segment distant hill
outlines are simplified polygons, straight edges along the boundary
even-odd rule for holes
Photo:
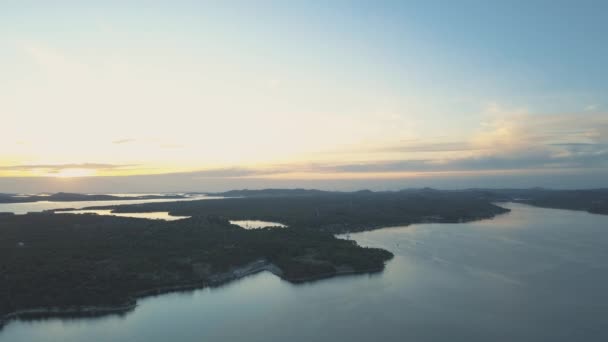
[[[255,190],[243,189],[241,190],[233,190],[224,192],[216,193],[209,193],[209,195],[228,197],[260,197],[293,196],[307,196],[328,194],[337,193],[337,192],[326,191],[310,189],[269,189]]]

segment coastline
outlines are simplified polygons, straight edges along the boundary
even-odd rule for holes
[[[79,317],[84,317],[101,316],[113,314],[123,314],[135,309],[137,305],[136,300],[129,300],[129,302],[121,305],[111,306],[94,306],[62,307],[35,308],[29,309],[24,309],[12,312],[0,317],[0,333],[6,324],[13,320],[58,317],[66,316]]]
[[[195,283],[162,287],[140,291],[132,295],[130,299],[125,303],[119,305],[111,306],[104,305],[94,306],[67,307],[63,308],[59,307],[37,308],[19,310],[6,314],[0,318],[0,328],[11,320],[23,318],[50,317],[75,315],[76,316],[88,316],[125,313],[136,308],[137,304],[137,299],[146,297],[159,295],[167,293],[194,290],[209,287],[216,287],[231,281],[240,279],[253,274],[268,270],[275,274],[275,268],[278,268],[264,260],[257,260],[246,265],[217,274],[211,276],[209,280]],[[271,265],[275,267],[268,267]]]
[[[320,228],[321,231],[329,232],[338,235],[351,234],[380,229],[394,227],[403,227],[418,224],[430,224],[434,223],[449,224],[467,223],[491,219],[493,219],[498,216],[510,213],[510,209],[498,206],[503,210],[494,213],[472,217],[468,217],[460,218],[457,220],[434,217],[427,217],[421,220],[415,221],[408,221],[388,224],[384,223],[359,225],[339,224],[328,225]]]
[[[0,318],[0,332],[5,325],[13,320],[24,319],[47,318],[66,316],[82,317],[95,316],[101,316],[113,314],[124,314],[137,308],[137,299],[169,293],[217,287],[242,278],[265,271],[269,272],[284,280],[293,284],[297,284],[331,278],[338,276],[380,272],[384,269],[384,265],[378,268],[358,271],[354,270],[339,270],[335,272],[321,274],[313,276],[292,279],[284,277],[283,271],[276,265],[264,259],[259,259],[239,267],[233,268],[228,271],[216,274],[210,276],[208,280],[197,283],[162,287],[141,291],[133,294],[127,302],[122,304],[113,306],[109,305],[70,307],[56,307],[23,309],[6,314]]]
[[[288,279],[282,277],[282,279],[294,284],[300,284],[313,281],[331,278],[333,277],[342,276],[362,274],[371,274],[380,272],[384,270],[384,266],[376,268],[361,270],[338,270],[337,272],[318,274],[320,275],[306,277],[296,278],[292,278]]]
[[[79,317],[108,315],[113,314],[123,314],[135,309],[137,305],[137,299],[146,297],[159,295],[172,292],[189,291],[211,287],[217,287],[225,284],[263,271],[267,271],[292,284],[300,284],[340,276],[377,273],[384,270],[385,264],[376,268],[361,270],[356,270],[349,268],[345,269],[338,266],[335,272],[330,272],[297,278],[287,278],[279,267],[265,259],[258,259],[242,266],[233,268],[227,271],[210,275],[208,279],[199,282],[161,287],[140,291],[132,294],[126,302],[121,304],[112,306],[105,305],[73,307],[43,307],[19,310],[0,316],[0,332],[9,321],[17,319],[42,318],[65,316],[75,316]],[[457,220],[447,220],[441,217],[427,217],[418,222],[404,222],[402,226],[408,226],[412,224],[429,223],[461,223],[489,219],[508,213],[509,209],[498,206],[501,210],[488,214],[471,217],[461,218]],[[390,227],[395,225],[378,224],[358,225],[340,224],[326,227],[322,230],[330,231],[338,235],[361,232]]]
[[[385,264],[377,268],[362,270],[344,269],[312,276],[296,278],[286,278],[282,270],[274,264],[264,259],[259,259],[242,266],[233,268],[227,271],[211,275],[207,280],[195,283],[169,286],[145,290],[134,293],[126,303],[113,306],[101,305],[97,306],[36,308],[14,311],[0,317],[0,332],[6,324],[13,320],[43,317],[47,318],[65,316],[75,316],[79,317],[98,316],[113,314],[123,314],[135,309],[137,305],[137,299],[175,292],[190,291],[199,289],[217,287],[263,271],[267,271],[292,284],[300,284],[340,276],[377,273],[384,270]],[[508,213],[509,209],[499,207],[505,211],[460,220],[452,222],[447,222],[433,218],[418,222],[411,222],[403,223],[404,226],[422,223],[461,223],[489,219]],[[382,224],[373,224],[363,227],[342,225],[342,229],[338,234],[348,234],[390,227]]]

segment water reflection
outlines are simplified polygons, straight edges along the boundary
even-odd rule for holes
[[[287,227],[286,225],[279,223],[266,221],[256,220],[231,220],[230,223],[241,227],[247,229],[258,229],[262,228],[271,227],[282,228]]]
[[[66,209],[66,208],[79,209],[87,207],[101,206],[125,205],[146,203],[167,202],[200,200],[215,199],[220,199],[224,197],[217,197],[201,195],[193,195],[188,197],[171,199],[129,199],[121,200],[99,201],[65,201],[59,202],[45,201],[21,203],[0,203],[0,212],[11,212],[17,214],[25,214],[29,212],[39,212],[47,210]],[[124,196],[128,194],[120,194],[125,197],[142,196],[142,194],[133,194],[130,196]]]
[[[123,217],[139,218],[152,219],[157,219],[169,221],[178,220],[188,218],[191,216],[173,216],[166,212],[154,212],[132,213],[115,213],[110,210],[72,210],[70,211],[55,211],[56,214],[90,214],[105,215]]]

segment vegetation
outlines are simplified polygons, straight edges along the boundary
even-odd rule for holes
[[[247,230],[231,224],[225,219],[211,216],[199,217],[171,222],[90,215],[48,214],[8,215],[0,217],[0,316],[19,310],[44,307],[74,307],[120,305],[132,302],[132,297],[144,291],[182,286],[198,287],[211,284],[214,276],[256,260],[264,259],[279,267],[285,280],[299,281],[333,275],[345,269],[355,272],[381,271],[392,254],[384,250],[360,247],[351,241],[338,239],[330,234],[313,230],[271,229]]]
[[[424,222],[461,222],[491,217],[509,211],[491,203],[495,201],[518,201],[535,205],[606,213],[607,190],[553,191],[539,189],[523,190],[488,190],[442,191],[422,189],[387,192],[362,191],[349,193],[299,189],[291,190],[270,189],[257,191],[245,190],[214,194],[234,197],[224,199],[153,203],[91,208],[128,212],[168,211],[172,214],[192,218],[175,221],[164,221],[92,215],[76,215],[47,213],[20,215],[0,215],[0,315],[31,308],[105,306],[123,306],[142,293],[213,285],[220,279],[229,280],[239,276],[239,270],[261,260],[286,280],[294,282],[310,280],[343,273],[380,271],[392,254],[384,250],[360,247],[355,242],[336,238],[333,234],[371,229],[379,227]],[[249,230],[230,224],[229,220],[254,219],[284,223],[290,228]],[[74,197],[63,193],[62,198]]]
[[[421,222],[461,222],[493,217],[508,210],[492,204],[484,195],[476,192],[456,192],[423,189],[394,192],[380,192],[362,191],[349,193],[333,192],[325,192],[313,190],[283,190],[235,191],[216,195],[248,195],[246,197],[180,202],[170,202],[100,207],[91,207],[91,209],[112,209],[116,212],[144,212],[167,211],[176,216],[193,216],[204,217],[210,215],[225,217],[232,220],[247,219],[256,219],[283,223],[296,230],[309,230],[335,233],[352,232],[393,225],[404,225]]]
[[[591,213],[608,215],[608,189],[567,190],[553,190],[538,188],[532,189],[512,189],[490,190],[477,190],[490,200],[512,201],[540,207],[586,211]]]

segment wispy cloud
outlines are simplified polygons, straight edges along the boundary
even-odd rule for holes
[[[568,154],[553,154],[547,151],[532,151],[528,153],[493,155],[442,160],[427,159],[423,160],[393,160],[370,162],[351,163],[338,165],[319,165],[306,171],[313,171],[323,173],[388,173],[411,172],[439,172],[462,171],[479,171],[524,170],[577,168],[608,167],[608,150],[597,150]]]
[[[420,152],[447,152],[480,150],[482,148],[466,141],[451,141],[449,142],[407,142],[390,146],[381,147],[373,150],[376,152],[407,152],[411,153]]]
[[[219,168],[195,171],[186,173],[194,178],[229,178],[248,177],[263,176],[286,173],[301,169],[301,167],[294,165],[287,166],[276,166],[268,168],[257,168],[237,167]]]
[[[355,157],[360,156],[360,161],[324,162],[315,162],[286,165],[269,166],[264,169],[250,168],[231,168],[196,172],[199,177],[263,177],[281,174],[309,173],[324,174],[346,174],[422,172],[504,171],[523,170],[548,170],[598,168],[608,168],[608,116],[600,113],[566,114],[541,116],[529,114],[525,109],[506,110],[494,104],[488,111],[487,119],[476,132],[462,140],[442,141],[405,140],[400,143],[349,152]],[[375,153],[388,153],[396,157],[380,160],[369,160],[369,155]]]
[[[41,170],[45,171],[49,173],[54,173],[59,172],[66,169],[76,169],[99,170],[110,170],[123,169],[132,167],[137,166],[132,164],[114,164],[92,163],[71,163],[67,164],[24,164],[16,165],[0,166],[0,170],[13,171],[24,171]]]

